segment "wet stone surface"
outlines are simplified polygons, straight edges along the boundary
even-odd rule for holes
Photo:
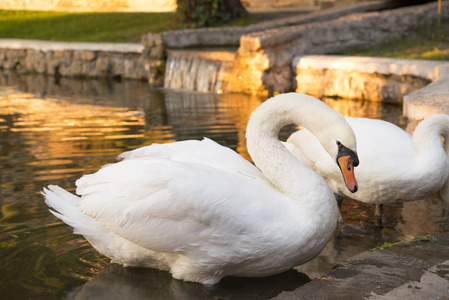
[[[295,299],[402,299],[449,299],[449,233],[434,234],[435,242],[427,240],[413,242],[409,245],[402,244],[394,245],[390,248],[364,252],[339,264],[326,276],[315,279],[292,292],[283,292],[275,298],[280,300]]]

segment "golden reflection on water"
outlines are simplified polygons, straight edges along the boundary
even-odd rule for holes
[[[332,108],[340,113],[345,116],[362,118],[381,119],[395,124],[402,128],[404,128],[406,124],[404,119],[402,115],[402,106],[397,105],[393,104],[385,104],[377,102],[359,100],[343,99],[323,98],[322,100]]]

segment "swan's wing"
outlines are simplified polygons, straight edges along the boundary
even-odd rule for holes
[[[121,162],[108,165],[94,174],[84,176],[77,181],[77,191],[82,197],[79,209],[116,234],[152,251],[184,253],[193,247],[202,247],[203,241],[214,240],[218,246],[223,243],[232,243],[233,238],[241,238],[260,229],[268,218],[272,217],[279,203],[275,201],[263,201],[277,197],[283,198],[273,187],[260,177],[249,176],[237,168],[232,170],[227,166],[222,169],[200,163],[148,157],[148,153],[144,156],[128,156]],[[239,155],[235,153],[233,164],[240,167]],[[248,168],[247,164],[243,164],[243,169]],[[226,158],[231,160],[232,155]]]
[[[417,155],[412,144],[412,137],[406,132],[397,126],[389,122],[374,119],[358,118],[349,118],[348,116],[347,121],[353,129],[357,139],[357,145],[360,164],[356,171],[362,176],[368,175],[373,179],[378,178],[385,178],[389,176],[397,177],[402,174],[401,178],[412,171],[413,163],[417,160]]]
[[[407,182],[413,174],[412,170],[417,157],[412,144],[412,140],[410,135],[394,124],[381,120],[362,118],[355,118],[347,117],[346,119],[352,128],[356,136],[357,144],[357,151],[360,163],[355,169],[355,174],[359,184],[359,192],[353,196],[357,197],[368,185],[377,189],[381,189],[393,179],[397,182],[399,178],[405,182]],[[339,169],[335,162],[325,151],[315,136],[306,129],[302,129],[292,134],[288,139],[285,146],[300,160],[323,176],[335,191],[339,191],[348,194],[342,177]]]
[[[174,143],[160,144],[154,144],[123,153],[117,158],[121,159],[142,158],[158,158],[181,162],[188,162],[200,164],[231,172],[238,172],[253,177],[259,177],[260,180],[266,180],[265,176],[252,164],[248,161],[229,148],[223,146],[205,137],[202,141],[194,140],[182,141]]]
[[[360,160],[360,164],[356,169],[356,173],[360,173],[362,169],[367,170],[372,174],[377,171],[384,172],[395,167],[395,170],[402,170],[398,167],[405,167],[410,166],[410,162],[416,158],[416,153],[412,145],[412,139],[409,134],[394,124],[385,121],[374,119],[345,117],[347,121],[353,129],[356,136],[357,144],[357,152]],[[310,167],[318,171],[320,174],[327,175],[334,172],[339,172],[338,167],[332,159],[325,151],[315,136],[306,129],[302,129],[292,134],[288,139],[286,143],[287,148],[296,156]]]

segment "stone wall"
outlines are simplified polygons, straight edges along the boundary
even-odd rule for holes
[[[438,81],[441,75],[441,70],[449,67],[449,62],[424,60],[376,58],[328,55],[324,56],[304,56],[295,58],[294,65],[296,73],[297,92],[309,94],[319,98],[324,96],[387,102],[392,103],[401,103],[404,97],[426,86],[430,83]]]
[[[56,76],[73,77],[108,77],[115,78],[148,79],[149,75],[148,53],[144,51],[144,47],[139,44],[80,43],[58,42],[6,39],[0,40],[0,69],[9,70],[13,70],[23,73],[36,73]]]
[[[248,83],[245,92],[264,93],[271,91],[285,92],[294,89],[294,71],[291,66],[294,56],[309,54],[324,54],[335,53],[339,51],[356,47],[366,47],[380,44],[389,40],[406,34],[416,29],[420,25],[437,20],[437,2],[433,3],[391,10],[351,15],[327,22],[313,23],[302,25],[282,27],[248,34],[241,37],[237,60],[237,64],[243,68],[237,71],[242,78],[246,79]],[[449,1],[442,1],[442,17],[449,18]]]
[[[248,11],[253,12],[281,11],[302,10],[312,10],[320,8],[320,1],[314,0],[241,0],[242,4]]]
[[[388,1],[370,1],[365,3],[361,3],[344,7],[340,7],[312,12],[307,14],[298,14],[254,24],[248,26],[238,27],[203,28],[197,29],[190,29],[167,31],[157,36],[161,38],[164,46],[170,49],[198,48],[211,47],[239,47],[241,37],[253,33],[262,33],[267,30],[278,28],[295,26],[310,23],[316,22],[320,23],[336,19],[351,14],[387,9],[396,6]],[[144,38],[151,39],[151,33]]]

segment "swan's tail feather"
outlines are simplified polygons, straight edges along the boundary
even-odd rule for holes
[[[77,196],[70,193],[56,185],[49,185],[48,188],[44,188],[42,195],[44,195],[46,204],[56,211],[50,210],[51,213],[70,226],[74,228],[74,233],[77,234],[88,236],[99,231],[104,231],[101,225],[100,225],[91,218],[80,211],[77,207],[81,199]]]
[[[139,246],[121,237],[110,231],[92,218],[82,212],[77,208],[81,200],[78,196],[74,195],[55,185],[51,185],[44,189],[42,193],[45,197],[45,201],[50,208],[50,212],[65,223],[74,228],[73,233],[83,235],[86,240],[99,252],[112,259],[112,261],[125,265],[134,265],[138,266],[145,265],[151,266],[153,252]]]

